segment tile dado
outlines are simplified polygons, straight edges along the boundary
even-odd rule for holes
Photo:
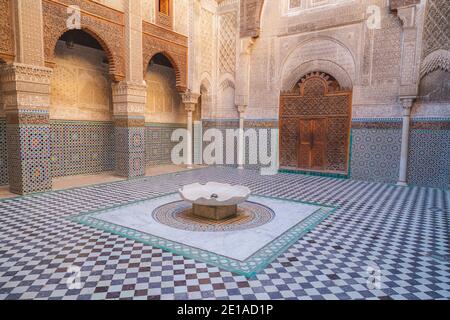
[[[354,119],[352,123],[352,148],[351,179],[390,183],[396,183],[398,176],[402,127],[401,118],[390,118],[388,119]],[[411,122],[410,142],[408,168],[408,183],[412,185],[443,188],[449,188],[450,178],[450,119],[444,118],[413,118]]]
[[[8,170],[7,163],[8,159],[7,148],[6,127],[6,123],[5,118],[0,118],[0,185],[7,185],[8,183]]]
[[[145,126],[145,131],[146,143],[145,147],[146,163],[147,166],[153,166],[171,163],[171,150],[178,142],[171,142],[171,136],[174,130],[181,128],[186,128],[186,124],[168,123],[147,123]]]
[[[223,143],[226,144],[226,130],[231,128],[235,130],[239,128],[239,120],[233,119],[209,119],[202,121],[203,127],[203,132],[209,129],[218,129],[222,134],[224,139]],[[244,121],[244,132],[248,133],[247,129],[254,129],[256,132],[256,139],[260,141],[260,134],[262,129],[278,129],[278,120],[272,119],[249,119]],[[250,169],[258,169],[267,165],[261,164],[259,157],[259,142],[255,144],[252,144],[252,148],[250,148],[250,139],[246,138],[245,141],[245,168]],[[235,139],[233,158],[231,160],[231,155],[226,152],[226,148],[224,147],[223,159],[222,164],[235,166],[237,163],[237,140]],[[268,132],[266,142],[266,151],[270,157],[271,145],[270,134]],[[203,142],[203,151],[208,146],[210,142]]]
[[[106,171],[110,171],[114,170],[115,162],[114,127],[111,122],[63,121],[51,120],[52,168],[52,173],[53,177],[81,174],[91,174]]]
[[[450,187],[450,130],[434,129],[415,129],[411,131],[410,142],[408,168],[408,183],[414,185],[441,188],[445,189]]]
[[[397,127],[386,125],[390,123],[381,123],[377,128],[376,123],[371,123],[366,127],[356,127],[352,126],[352,147],[350,177],[353,179],[370,181],[374,182],[391,183],[395,183],[398,178],[400,156],[401,144],[401,127]]]
[[[450,118],[423,118],[419,119],[413,119],[411,126],[408,171],[408,182],[413,185],[441,188],[446,189],[450,188]]]

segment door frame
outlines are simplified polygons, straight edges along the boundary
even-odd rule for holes
[[[345,171],[318,170],[314,169],[307,169],[296,167],[289,167],[280,165],[280,169],[286,171],[295,171],[322,175],[327,173],[331,175],[342,176],[348,179],[351,171],[351,159],[352,121],[353,115],[352,111],[353,101],[353,92],[352,88],[329,93],[326,89],[324,96],[336,96],[343,95],[348,96],[348,105],[347,128],[347,138],[344,144],[346,153],[345,162]],[[283,115],[283,97],[292,96],[303,96],[303,92],[302,88],[295,88],[289,91],[280,91],[278,113],[279,130],[278,145],[278,156],[281,162],[282,155],[281,154],[283,120],[282,113]],[[343,117],[340,115],[335,115],[334,114],[321,116],[321,115],[296,116],[297,119],[306,118],[319,118],[324,117],[328,121],[338,117]]]

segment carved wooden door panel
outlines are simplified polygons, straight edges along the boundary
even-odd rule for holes
[[[312,130],[312,120],[305,120],[299,120],[299,135],[298,166],[300,168],[311,168],[312,139],[313,135]]]
[[[291,90],[282,92],[280,96],[280,167],[290,169],[303,169],[344,173],[348,173],[348,168],[351,114],[351,105],[352,95],[351,91],[340,88],[336,80],[330,76],[319,72],[314,72],[302,78],[296,87]]]
[[[327,140],[326,127],[327,129],[326,122],[326,118],[318,119],[313,120],[312,125],[312,141],[311,164],[311,169],[324,170],[326,166],[326,150]]]
[[[326,163],[326,147],[327,143],[326,130],[326,118],[320,119],[301,119],[299,123],[299,140],[298,161],[299,159],[298,168],[311,169],[321,170],[325,169]]]

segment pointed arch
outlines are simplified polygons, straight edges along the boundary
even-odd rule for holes
[[[79,5],[83,13],[81,16],[81,30],[93,37],[100,45],[104,51],[108,59],[109,67],[109,74],[114,81],[119,81],[125,79],[125,52],[124,13],[101,5],[94,2],[89,2],[89,5],[83,2]],[[67,26],[67,9],[68,5],[46,0],[42,2],[42,6],[44,29],[44,52],[46,65],[51,68],[54,64],[54,57],[56,45],[61,36],[69,30]]]
[[[144,77],[146,73],[148,66],[154,57],[159,54],[163,55],[163,56],[169,60],[175,72],[176,80],[176,87],[179,92],[183,92],[186,90],[186,86],[184,85],[183,78],[181,71],[177,62],[172,56],[169,52],[163,50],[161,51],[157,51],[150,53],[147,54],[144,61]]]
[[[117,67],[116,60],[113,53],[106,43],[98,34],[87,27],[83,27],[79,30],[87,34],[96,40],[102,48],[107,58],[109,65],[109,72],[113,79],[117,81],[121,80],[121,77],[117,73]],[[54,38],[51,47],[53,48],[51,53],[47,58],[48,62],[52,67],[54,64],[55,51],[57,42],[65,33],[70,31],[69,29],[65,29],[59,36],[58,38]]]

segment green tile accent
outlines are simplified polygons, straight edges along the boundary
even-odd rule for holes
[[[300,174],[314,176],[327,177],[341,179],[349,179],[349,174],[326,173],[322,172],[313,172],[301,170],[289,169],[281,169],[280,168],[279,173],[281,173]]]
[[[313,229],[337,209],[336,207],[327,206],[315,203],[273,198],[285,201],[316,205],[318,210],[274,240],[262,248],[250,257],[244,261],[240,261],[211,252],[145,233],[140,231],[125,227],[101,220],[95,218],[95,216],[103,212],[112,210],[121,207],[129,206],[146,201],[158,198],[160,197],[147,198],[148,199],[131,202],[125,205],[113,206],[109,208],[95,211],[67,218],[75,222],[115,234],[159,248],[177,255],[181,255],[187,258],[193,259],[213,265],[228,271],[243,275],[248,278],[252,277],[262,270],[288,248],[302,237]],[[267,196],[254,195],[259,197],[272,198]]]

